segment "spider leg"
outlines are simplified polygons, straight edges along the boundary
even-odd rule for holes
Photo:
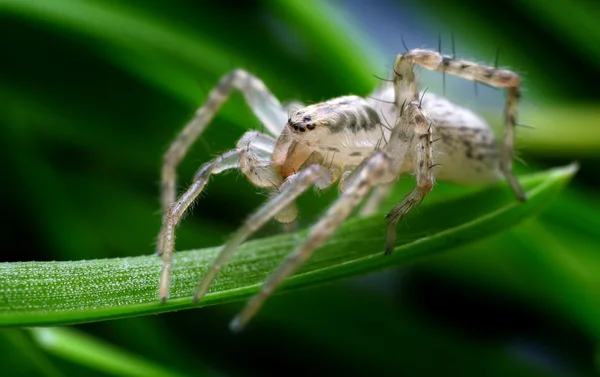
[[[418,87],[413,68],[413,64],[402,55],[398,55],[394,65],[394,77],[393,81],[394,91],[394,99],[396,110],[400,110],[405,104],[418,99]]]
[[[377,152],[365,160],[353,173],[345,178],[349,180],[346,184],[344,194],[333,204],[319,221],[312,226],[304,242],[293,251],[273,274],[271,274],[258,293],[249,301],[244,309],[230,324],[231,330],[240,331],[262,306],[265,301],[272,293],[286,278],[294,273],[313,253],[338,227],[350,214],[355,207],[362,201],[369,191],[388,171],[389,159],[385,153]]]
[[[404,161],[408,152],[408,141],[412,131],[410,125],[402,119],[406,106],[412,102],[418,100],[418,87],[413,68],[413,64],[403,57],[403,55],[398,55],[395,62],[393,72],[393,109],[380,104],[374,104],[378,107],[382,109],[382,114],[384,121],[396,119],[396,123],[393,127],[388,144],[387,149],[394,163],[390,170],[397,172]],[[382,201],[386,199],[394,184],[390,184],[378,186],[374,189],[362,208],[359,213],[360,216],[365,216],[373,214],[377,211]],[[388,91],[389,86],[385,85],[373,93],[376,98],[385,98]],[[403,142],[392,141],[392,138],[401,139]],[[387,111],[388,116],[384,115]]]
[[[240,158],[239,167],[241,171],[253,185],[263,188],[275,189],[281,185],[283,181],[279,173],[273,168],[271,158],[275,145],[275,139],[269,135],[254,131],[247,131],[237,143],[236,148],[240,153]]]
[[[375,187],[365,202],[359,213],[359,216],[363,217],[371,215],[377,212],[379,208],[381,203],[388,197],[390,192],[394,185],[390,183],[391,184],[382,185]]]
[[[428,192],[432,189],[434,182],[433,165],[432,128],[431,123],[420,106],[415,100],[405,107],[403,115],[399,119],[387,148],[393,159],[392,165],[398,170],[406,156],[405,147],[414,146],[414,158],[413,163],[417,186],[405,197],[403,201],[394,207],[386,216],[387,228],[387,236],[385,253],[390,254],[394,248],[396,237],[396,224],[404,215],[421,202]]]
[[[430,70],[435,70],[454,75],[464,79],[483,83],[494,87],[506,89],[506,101],[504,111],[504,139],[501,157],[501,169],[517,198],[522,201],[526,201],[526,195],[512,170],[512,162],[514,151],[515,129],[517,125],[518,101],[521,94],[520,88],[521,84],[520,76],[516,73],[511,71],[482,65],[471,61],[459,60],[446,56],[434,51],[418,49],[414,49],[400,56],[409,61]]]
[[[172,143],[163,158],[162,177],[162,191],[161,206],[163,213],[167,211],[176,198],[176,168],[191,146],[200,136],[221,106],[227,99],[233,88],[242,92],[249,106],[271,135],[278,135],[286,123],[287,115],[276,98],[272,95],[262,81],[244,70],[237,69],[222,77],[217,86],[210,91],[207,101],[197,110],[194,116],[185,126]]]
[[[514,154],[515,129],[517,125],[518,98],[520,97],[520,91],[519,87],[511,87],[507,89],[507,95],[505,107],[504,138],[503,147],[501,157],[501,168],[513,191],[519,200],[523,201],[527,200],[526,195],[521,186],[512,169],[512,161]]]
[[[235,232],[225,245],[198,285],[194,297],[194,301],[197,302],[207,293],[210,286],[218,273],[227,262],[239,245],[264,225],[268,221],[274,217],[284,208],[294,202],[297,197],[308,190],[312,185],[323,188],[331,184],[331,180],[330,173],[326,167],[317,164],[313,164],[289,177],[281,186],[278,193],[269,200],[247,219],[244,224],[239,230]]]
[[[172,268],[172,257],[175,245],[175,229],[182,217],[194,201],[200,194],[211,176],[230,169],[238,169],[244,173],[251,182],[259,186],[258,182],[266,186],[265,182],[272,182],[276,185],[281,183],[277,173],[270,168],[270,161],[269,157],[275,141],[271,136],[250,131],[243,135],[236,149],[229,151],[202,165],[195,175],[191,185],[169,208],[163,218],[162,227],[158,237],[157,248],[157,254],[162,256],[162,265],[159,283],[159,297],[164,301],[168,297],[170,280]]]
[[[181,195],[177,201],[173,203],[163,217],[162,226],[158,239],[157,253],[162,256],[162,266],[160,274],[159,289],[159,296],[163,301],[168,297],[169,285],[172,268],[172,255],[174,250],[175,238],[175,229],[186,211],[202,191],[211,175],[229,169],[237,168],[239,161],[239,152],[236,150],[231,150],[204,164],[200,168],[197,172],[190,187]]]

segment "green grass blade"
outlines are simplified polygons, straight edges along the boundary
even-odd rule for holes
[[[81,46],[91,51],[99,57],[119,66],[132,74],[191,105],[196,105],[203,92],[197,83],[209,78],[213,80],[235,66],[246,67],[263,67],[259,76],[268,83],[277,83],[289,70],[284,57],[265,62],[264,51],[258,49],[252,53],[243,55],[212,32],[202,32],[181,22],[175,22],[162,14],[152,12],[152,8],[85,0],[74,3],[66,0],[50,0],[46,2],[24,2],[16,0],[6,0],[0,3],[0,14],[5,13],[50,30],[54,33],[78,36],[87,42]],[[369,93],[377,82],[371,75],[374,69],[381,69],[384,60],[374,44],[347,19],[351,16],[343,13],[326,3],[312,0],[308,2],[294,0],[283,2],[267,2],[266,7],[279,16],[291,27],[310,51],[310,56],[329,56],[329,59],[319,59],[326,78],[334,81],[325,88],[337,88],[336,93],[342,92]],[[296,84],[309,88],[318,85],[306,85],[306,80],[298,80]],[[283,91],[290,85],[278,85]],[[200,13],[198,22],[202,22],[204,15]],[[232,118],[243,123],[241,116]]]
[[[534,109],[527,107],[520,114],[520,118],[528,125],[535,127],[535,129],[520,128],[518,132],[519,140],[518,149],[542,156],[577,158],[592,158],[598,155],[600,148],[600,107],[595,103],[580,104],[564,103],[548,103],[541,107]],[[497,111],[487,110],[486,114],[495,126],[501,126]]]
[[[184,375],[163,367],[151,361],[130,353],[117,347],[71,328],[34,328],[30,330],[35,341],[48,352],[78,364],[109,374],[119,376],[149,376],[179,377]]]
[[[598,4],[593,2],[583,1],[562,0],[556,1],[550,7],[544,0],[527,0],[519,2],[520,7],[536,17],[544,20],[547,28],[554,31],[562,39],[568,39],[573,45],[573,50],[579,49],[586,52],[581,56],[588,59],[593,63],[600,64],[600,51],[597,42],[600,37],[600,30],[597,26],[597,18],[600,14]],[[570,17],[563,17],[566,13]]]
[[[341,88],[358,93],[366,94],[373,90],[374,83],[372,73],[383,69],[386,59],[374,41],[369,40],[366,33],[356,27],[357,21],[341,7],[335,7],[331,2],[312,0],[290,0],[285,2],[273,1],[264,2],[277,14],[306,41],[310,41],[309,49],[312,55],[326,58],[319,61],[322,69],[328,71],[328,76]]]
[[[42,25],[46,25],[56,29],[88,36],[107,43],[111,46],[125,48],[145,53],[149,52],[175,56],[181,60],[189,63],[196,62],[196,66],[220,74],[223,66],[229,65],[229,59],[238,58],[235,54],[206,39],[193,37],[193,31],[180,27],[175,23],[166,21],[158,15],[146,12],[143,7],[129,7],[124,4],[101,2],[88,0],[73,2],[66,0],[54,0],[46,2],[26,2],[11,0],[0,2],[0,12],[11,12]]]
[[[0,332],[0,340],[4,339],[8,344],[11,351],[7,354],[3,352],[4,359],[0,358],[4,373],[22,373],[25,371],[30,374],[37,372],[36,375],[47,377],[62,377],[66,376],[39,348],[32,340],[23,329],[5,329]],[[4,342],[0,342],[0,350],[2,347]],[[21,362],[27,365],[18,365]]]
[[[176,253],[171,298],[167,303],[159,303],[156,290],[161,260],[155,256],[68,262],[24,262],[0,264],[0,326],[33,326],[77,323],[163,312],[194,307],[190,298],[196,283],[218,252],[219,247]],[[443,250],[485,237],[512,226],[522,219],[534,214],[550,201],[574,174],[577,168],[573,165],[520,178],[530,199],[525,203],[517,202],[507,186],[503,184],[445,202],[439,201],[431,205],[424,205],[405,221],[409,227],[399,226],[396,252],[387,257],[382,254],[384,242],[384,223],[381,215],[347,221],[336,233],[301,269],[297,274],[286,281],[283,289],[306,287],[350,276],[363,274],[432,257]],[[254,293],[265,278],[295,246],[302,242],[306,230],[295,234],[276,236],[246,243],[219,276],[212,289],[199,306],[245,299]]]

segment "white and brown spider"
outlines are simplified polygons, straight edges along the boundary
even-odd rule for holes
[[[222,78],[192,119],[173,142],[165,155],[162,173],[162,208],[165,214],[158,240],[158,253],[163,255],[158,294],[162,301],[168,298],[175,238],[175,229],[185,212],[202,191],[210,176],[231,169],[239,169],[254,185],[272,191],[270,199],[256,211],[228,241],[196,289],[193,301],[198,301],[205,295],[216,276],[240,244],[272,218],[284,223],[292,222],[297,216],[295,199],[313,186],[321,190],[339,180],[340,197],[311,228],[306,238],[266,281],[240,314],[231,323],[232,329],[239,330],[246,324],[283,280],[294,273],[372,191],[362,210],[363,214],[373,213],[387,193],[391,183],[404,173],[414,173],[417,186],[386,215],[387,235],[386,254],[394,249],[397,222],[411,209],[420,203],[433,186],[435,178],[467,184],[487,184],[505,177],[518,199],[525,200],[525,195],[511,168],[520,84],[520,78],[516,73],[442,55],[433,51],[416,49],[397,56],[392,83],[378,89],[369,97],[345,96],[300,108],[288,116],[288,112],[258,78],[243,70],[235,70]],[[233,148],[201,166],[188,189],[176,201],[176,167],[225,101],[234,87],[242,92],[248,104],[268,133],[247,131]],[[423,93],[420,99],[413,68],[415,64],[430,70],[435,70],[507,90],[504,112],[504,142],[500,147],[487,123],[471,111],[432,94]]]

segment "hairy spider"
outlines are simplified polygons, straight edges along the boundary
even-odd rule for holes
[[[216,276],[239,245],[272,218],[284,223],[292,222],[297,216],[296,198],[312,187],[323,189],[339,180],[340,197],[311,228],[306,238],[266,281],[240,314],[231,323],[232,329],[239,330],[246,324],[283,280],[295,272],[372,191],[362,210],[363,214],[374,213],[393,182],[403,173],[414,173],[417,186],[386,215],[387,237],[385,252],[389,254],[394,249],[397,223],[408,211],[420,203],[433,186],[435,178],[467,184],[487,184],[505,177],[519,200],[526,200],[525,195],[511,168],[520,84],[520,78],[516,73],[442,55],[434,51],[414,49],[396,57],[393,80],[375,91],[370,97],[344,96],[307,106],[293,112],[288,119],[288,113],[260,80],[244,70],[235,70],[225,76],[209,94],[208,99],[173,142],[165,155],[162,173],[162,208],[165,214],[158,240],[158,253],[163,255],[158,294],[162,301],[168,298],[176,227],[185,212],[202,191],[210,176],[231,169],[239,169],[254,185],[271,191],[270,199],[256,211],[228,241],[197,287],[193,301],[198,301],[205,295]],[[190,187],[176,200],[176,167],[225,101],[233,88],[242,92],[248,104],[268,132],[247,131],[234,148],[203,164],[197,172]],[[470,80],[505,89],[507,93],[504,111],[504,142],[499,146],[488,124],[468,109],[460,107],[441,97],[427,93],[419,94],[413,68],[415,64],[430,70],[436,70]]]

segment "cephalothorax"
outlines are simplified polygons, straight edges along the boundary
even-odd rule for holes
[[[168,296],[176,227],[182,216],[202,190],[211,175],[230,169],[238,169],[255,185],[271,191],[270,199],[254,213],[228,241],[198,286],[194,298],[196,302],[206,294],[214,278],[240,244],[272,218],[287,224],[297,217],[295,199],[313,186],[322,190],[339,180],[340,197],[311,228],[307,237],[266,281],[259,292],[232,323],[232,328],[239,329],[256,313],[265,300],[282,281],[293,273],[335,230],[366,197],[371,193],[362,210],[363,214],[373,213],[386,194],[391,183],[404,173],[414,173],[417,185],[401,202],[390,210],[387,216],[387,254],[394,248],[397,223],[410,209],[419,204],[432,187],[436,178],[468,184],[487,184],[505,177],[519,200],[525,200],[525,195],[511,169],[518,100],[520,93],[520,77],[515,73],[441,55],[433,51],[416,49],[397,56],[392,82],[378,89],[369,97],[345,96],[300,108],[289,114],[259,79],[242,70],[236,70],[223,77],[165,154],[162,176],[162,208],[165,213],[158,241],[158,252],[164,258],[159,285],[159,297],[165,301]],[[202,165],[189,188],[176,201],[175,182],[175,169],[194,141],[199,137],[234,87],[241,91],[250,107],[268,132],[247,131],[235,148]],[[499,146],[487,123],[470,111],[432,94],[419,94],[413,68],[414,64],[507,90],[503,144]]]

